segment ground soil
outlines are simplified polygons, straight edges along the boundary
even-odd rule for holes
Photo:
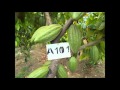
[[[21,53],[19,48],[16,48],[15,59],[15,77],[18,78],[24,78],[34,70],[39,67],[43,65],[47,60],[46,53],[46,49],[45,45],[35,44],[37,45],[33,45],[31,50],[30,51],[30,58],[28,58],[27,62],[25,62],[25,58],[23,53]],[[90,61],[88,60],[84,60],[79,62],[77,70],[73,73],[71,73],[67,66],[67,61],[63,59],[62,61],[61,59],[61,62],[65,67],[67,71],[69,79],[70,78],[105,78],[105,63],[104,61],[94,66],[90,66],[86,64]]]

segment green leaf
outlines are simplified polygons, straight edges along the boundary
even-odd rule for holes
[[[18,44],[19,46],[20,41],[18,37],[16,37],[17,46]]]
[[[18,45],[16,40],[15,43],[15,47],[19,46]]]
[[[85,60],[87,60],[89,57],[90,56],[86,54],[82,54],[80,57],[80,61]]]
[[[93,18],[92,13],[89,18],[92,20],[94,20],[94,16]]]
[[[97,27],[98,29],[101,24],[101,20],[97,20],[95,24],[97,30]]]
[[[15,28],[15,29],[19,31],[20,27],[19,23],[16,23]]]
[[[65,15],[65,19],[68,20],[71,16],[68,14],[71,12],[65,12],[64,15]]]
[[[102,22],[98,29],[99,30],[103,30],[105,27],[105,22]]]
[[[96,39],[101,39],[103,37],[103,33],[98,33]]]
[[[96,29],[96,26],[94,24],[90,24],[89,23],[88,28],[92,29]]]
[[[89,25],[90,21],[90,18],[88,18],[86,22],[86,25]]]
[[[61,16],[61,21],[64,25],[65,22],[65,19],[63,13]]]
[[[88,38],[94,34],[94,31],[92,30],[88,30],[86,33],[86,35]]]
[[[105,41],[101,41],[100,43],[100,47],[101,51],[105,54]]]
[[[105,60],[105,56],[102,56],[102,60]]]

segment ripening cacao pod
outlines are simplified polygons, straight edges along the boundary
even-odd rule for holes
[[[63,65],[59,64],[58,66],[57,75],[58,78],[68,78],[67,72],[66,71]]]
[[[73,18],[71,19],[78,20],[84,16],[85,12],[70,12],[70,16]]]
[[[77,69],[78,65],[77,60],[75,57],[71,57],[68,63],[69,68],[71,72],[73,72]]]
[[[99,58],[99,51],[97,47],[98,46],[92,46],[90,49],[90,57],[93,62],[94,60],[94,63],[98,63],[97,62]]]
[[[73,25],[70,26],[68,30],[68,41],[70,45],[71,51],[72,49],[72,52],[76,54],[78,51],[81,45],[82,40],[82,36],[80,31],[77,26],[73,24]]]
[[[45,78],[47,75],[49,70],[48,66],[45,66],[38,68],[32,72],[32,73],[27,76],[27,78]]]
[[[51,41],[56,38],[62,29],[62,26],[58,24],[52,24],[48,26],[43,26],[36,30],[31,39],[31,42],[43,43]]]

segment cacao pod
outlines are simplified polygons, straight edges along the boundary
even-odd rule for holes
[[[48,26],[43,26],[36,30],[31,39],[31,42],[34,42],[43,43],[51,41],[56,38],[62,29],[62,26],[58,24],[52,24]]]
[[[77,68],[78,65],[77,60],[75,57],[71,57],[68,63],[69,68],[71,72],[74,72]]]
[[[47,61],[42,65],[45,66],[49,66],[51,63],[50,59],[49,61]]]
[[[73,25],[70,26],[68,30],[68,41],[70,45],[71,51],[72,49],[72,52],[76,54],[78,51],[81,45],[82,40],[82,36],[80,31],[77,26],[73,24]]]
[[[98,63],[97,62],[99,58],[99,51],[97,47],[98,46],[92,46],[90,49],[90,55],[91,59],[94,63]]]
[[[70,12],[71,15],[69,15],[73,18],[72,19],[78,20],[84,16],[85,12]]]
[[[45,66],[38,68],[32,72],[32,73],[27,76],[27,78],[45,78],[47,75],[49,70],[48,66]]]
[[[58,66],[57,75],[58,78],[68,78],[67,72],[66,71],[63,65],[59,64]]]

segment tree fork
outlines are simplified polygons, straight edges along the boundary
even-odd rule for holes
[[[49,72],[47,78],[54,78],[56,75],[57,69],[58,63],[59,65],[59,60],[53,60],[49,68]],[[62,29],[62,30],[58,36],[52,41],[50,42],[53,43],[59,43],[60,39],[64,34],[69,27],[73,22],[73,19],[69,19],[66,23]],[[47,26],[48,24],[52,24],[51,18],[49,14],[49,12],[45,12],[44,14],[46,18],[46,22]],[[47,23],[48,22],[50,23]]]

